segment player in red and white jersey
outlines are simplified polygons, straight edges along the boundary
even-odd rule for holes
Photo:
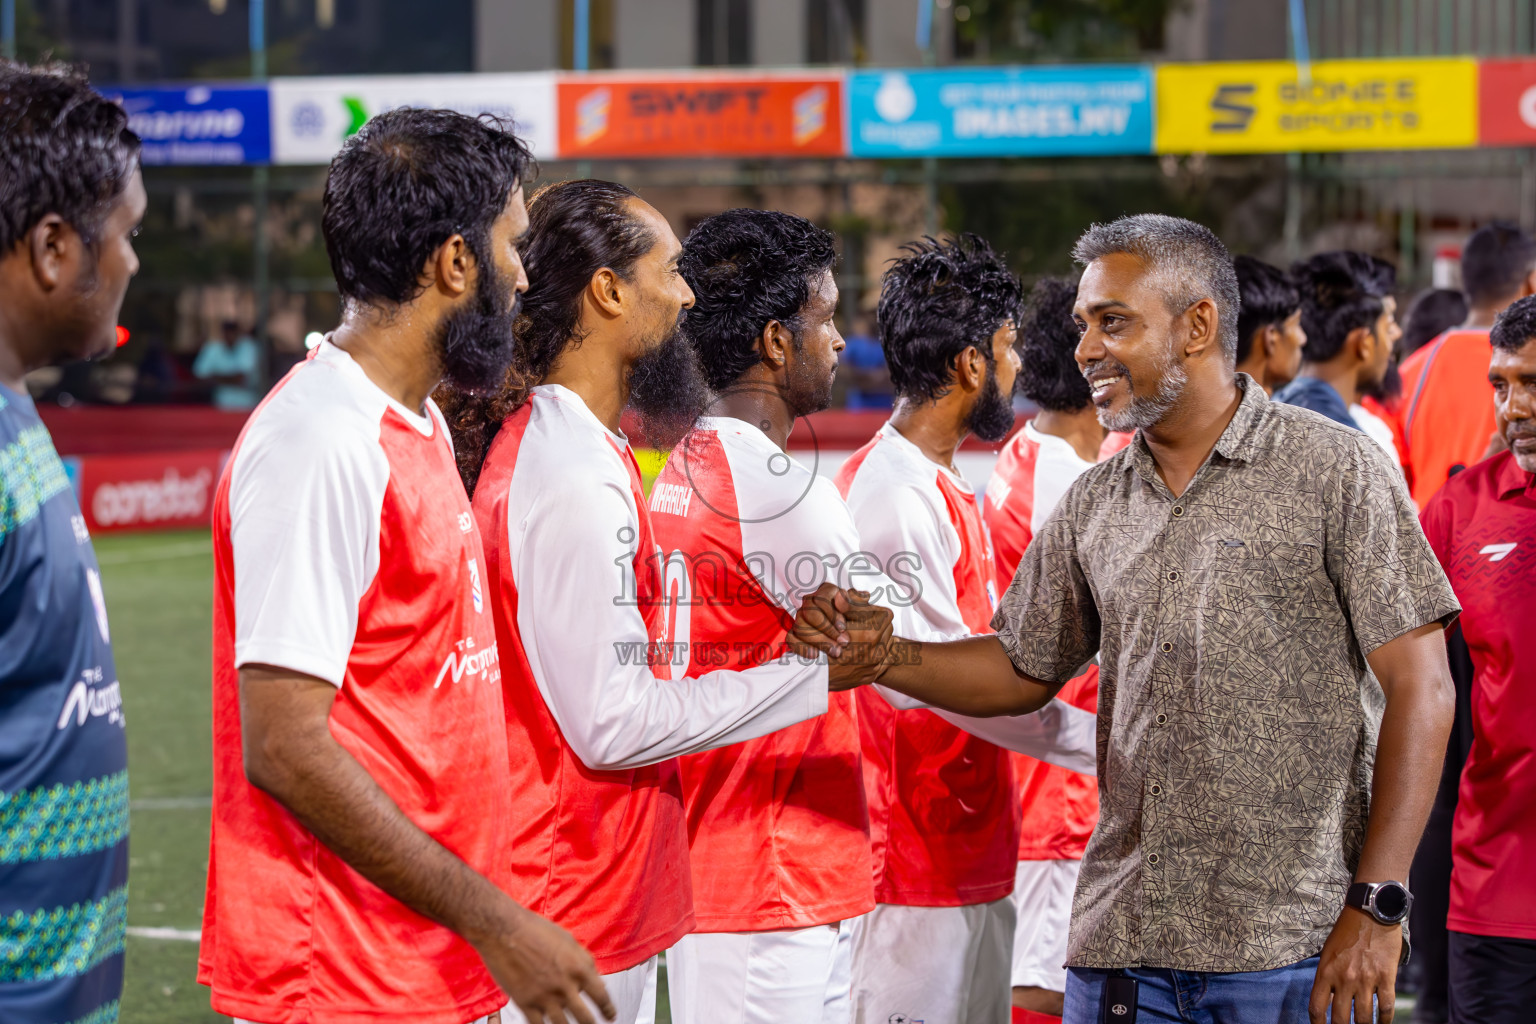
[[[893,581],[864,550],[850,512],[833,483],[783,449],[797,418],[827,407],[843,342],[833,322],[838,305],[832,237],[802,218],[768,211],[732,210],[698,224],[685,243],[682,269],[697,295],[685,328],[716,394],[710,412],[675,449],[652,490],[651,509],[671,577],[681,585],[668,590],[674,641],[688,653],[688,676],[767,662],[780,654],[799,596],[826,580],[870,592],[871,600],[894,611],[898,629],[936,637],[914,613],[912,580]],[[681,759],[698,927],[667,953],[672,1016],[678,1024],[734,1024],[848,1020],[850,919],[875,905],[856,700],[847,693],[831,695],[827,715],[756,740]],[[1091,760],[1092,728],[1064,714],[955,722],[1053,756]]]
[[[1041,410],[1003,447],[989,483],[982,512],[993,539],[998,593],[1008,588],[1025,549],[1073,482],[1096,463],[1107,438],[1074,355],[1079,335],[1072,315],[1077,283],[1066,279],[1042,278],[1032,289],[1019,333],[1021,365],[1018,389]],[[1022,817],[1014,893],[1017,920],[1012,957],[1014,1024],[1046,1024],[1061,1017],[1065,988],[1068,926],[1080,861],[1099,815],[1096,778],[1017,754],[1014,763],[1020,789]],[[1058,697],[1092,713],[1097,709],[1098,671],[1096,664],[1064,686]]]
[[[967,235],[956,241],[912,243],[885,275],[878,311],[880,332],[898,403],[891,421],[841,468],[835,479],[854,516],[864,547],[887,568],[903,563],[919,584],[915,608],[935,631],[952,634],[988,633],[996,599],[992,547],[972,489],[953,465],[953,454],[967,434],[999,442],[1013,425],[1011,401],[1019,361],[1013,346],[1022,297],[1020,283],[982,238]],[[1016,913],[1011,902],[1019,840],[1019,804],[1009,753],[922,710],[897,711],[869,690],[858,695],[874,857],[877,907],[855,926],[853,1000],[856,1019],[882,1021],[897,1015],[936,1024],[1002,1021],[1010,1010],[1009,967]]]
[[[484,558],[469,502],[458,480],[445,422],[427,397],[443,375],[471,387],[500,380],[509,364],[516,293],[527,286],[516,247],[527,221],[520,188],[529,153],[508,131],[452,112],[401,110],[376,118],[350,139],[332,166],[325,193],[324,233],[345,307],[342,326],[276,387],[248,422],[220,481],[214,510],[214,780],[212,838],[198,979],[211,986],[213,1009],[259,1024],[465,1023],[500,1009],[508,998],[535,1013],[557,1015],[584,991],[606,1010],[608,1000],[590,957],[565,933],[515,904],[505,891],[512,822],[498,648],[483,578]],[[578,1004],[576,1020],[594,1019]]]
[[[681,313],[694,299],[676,268],[680,245],[663,217],[622,185],[588,180],[557,183],[534,196],[526,257],[531,283],[518,329],[523,379],[544,381],[514,407],[491,443],[475,483],[474,504],[484,537],[508,698],[515,830],[510,849],[514,894],[568,928],[592,950],[618,1006],[620,1022],[649,1021],[655,1011],[656,957],[695,924],[678,755],[748,740],[824,714],[830,688],[858,681],[829,673],[826,663],[793,658],[739,672],[725,668],[692,678],[673,672],[661,566],[633,455],[618,422],[627,401],[656,423],[691,426],[708,395],[696,359],[678,330]],[[460,409],[460,422],[474,414],[473,399]]]

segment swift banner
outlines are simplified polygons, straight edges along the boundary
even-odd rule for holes
[[[1149,153],[1152,145],[1152,69],[1133,66],[1099,66],[860,72],[849,77],[849,150],[855,157],[944,156],[1032,156]]]
[[[264,164],[271,159],[269,95],[265,86],[194,85],[177,88],[140,88],[101,86],[99,92],[122,106],[129,116],[129,126],[142,140],[141,160],[146,165],[186,165],[190,166]]]
[[[515,124],[518,135],[531,146],[536,156],[548,159],[555,155],[554,75],[545,73],[491,73],[477,74],[386,76],[289,77],[271,79],[273,162],[280,164],[327,164],[345,141],[371,117],[399,107],[446,108],[472,115],[488,113]]]
[[[558,88],[559,154],[562,159],[593,157],[835,157],[843,155],[841,76],[818,74],[801,76],[779,75],[656,77],[639,78],[600,76],[561,79]]]
[[[1493,60],[1480,62],[1479,71],[1479,140],[1484,146],[1536,146],[1536,60]]]
[[[1477,143],[1477,63],[1472,58],[1420,58],[1416,59],[1322,61],[1310,65],[1310,78],[1302,79],[1295,64],[1284,62],[1161,65],[1156,70],[1157,152],[1239,153],[1469,147]]]

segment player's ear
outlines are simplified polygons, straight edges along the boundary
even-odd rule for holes
[[[788,360],[788,353],[793,343],[793,333],[778,320],[770,320],[764,327],[758,341],[758,345],[763,362],[771,369],[776,371],[784,368]]]
[[[985,384],[987,366],[985,357],[977,346],[972,345],[963,350],[955,359],[953,366],[957,383],[963,391],[970,392],[978,390]]]
[[[56,213],[49,213],[40,219],[27,235],[33,274],[39,285],[45,291],[51,291],[60,286],[66,275],[66,268],[73,254],[71,250],[83,246],[83,241],[76,231]]]
[[[470,290],[471,275],[474,271],[474,259],[462,235],[454,234],[444,241],[430,257],[424,274],[430,286],[434,286],[451,298],[458,298]]]
[[[596,272],[589,282],[587,290],[587,300],[604,314],[610,317],[618,317],[624,314],[625,298],[621,279],[611,268],[603,267]]]
[[[1352,349],[1357,359],[1361,362],[1370,362],[1373,355],[1376,341],[1374,331],[1367,327],[1359,327],[1352,330],[1346,338],[1346,346]]]

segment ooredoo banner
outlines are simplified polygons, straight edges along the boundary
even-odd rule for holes
[[[265,164],[271,159],[269,98],[266,86],[196,84],[182,87],[99,87],[102,94],[123,106],[129,117],[129,127],[142,139],[141,160],[146,165],[183,165],[187,166]]]
[[[78,497],[90,531],[98,532],[199,527],[209,525],[215,486],[227,452],[214,450],[115,456],[81,456],[78,460]]]
[[[345,141],[375,115],[400,107],[445,108],[476,116],[486,112],[514,124],[518,135],[531,146],[536,156],[547,159],[555,157],[555,78],[550,72],[429,75],[307,77],[275,78],[270,81],[273,162],[279,164],[327,164]]]
[[[843,154],[842,81],[838,75],[722,75],[663,77],[592,76],[561,78],[558,88],[559,154],[562,159],[589,157],[835,157]]]
[[[1152,69],[1139,66],[1097,66],[899,70],[853,73],[848,82],[851,156],[864,157],[934,156],[1033,156],[1148,153],[1152,144]]]
[[[1536,60],[1486,60],[1479,63],[1479,140],[1484,146],[1536,146]]]

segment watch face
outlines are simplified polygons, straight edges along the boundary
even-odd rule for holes
[[[1406,912],[1408,907],[1408,894],[1406,889],[1396,884],[1386,884],[1377,889],[1375,895],[1375,909],[1380,917],[1390,920],[1400,919]]]

